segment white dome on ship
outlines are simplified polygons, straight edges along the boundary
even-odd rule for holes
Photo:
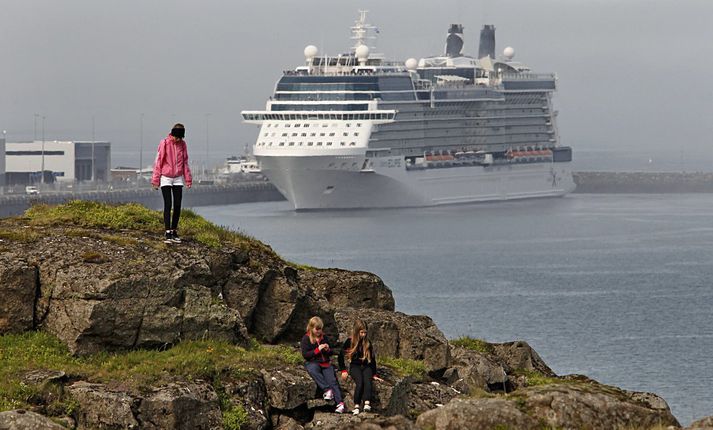
[[[510,60],[514,57],[515,51],[513,47],[507,46],[503,51],[503,55],[506,59]]]
[[[408,58],[405,62],[405,67],[409,70],[415,70],[418,66],[418,60],[417,60],[414,58]]]
[[[369,54],[369,48],[365,45],[362,44],[357,47],[356,46],[355,53],[356,57],[361,60],[367,59]]]
[[[309,45],[304,48],[304,55],[307,59],[311,59],[317,56],[319,51],[317,47],[313,45]]]

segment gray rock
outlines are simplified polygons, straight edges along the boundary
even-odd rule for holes
[[[260,282],[255,282],[254,278],[243,281],[235,279],[229,283],[229,303],[233,303],[243,312],[252,316],[247,325],[251,333],[268,342],[293,341],[302,337],[308,319],[316,314],[324,320],[326,333],[336,333],[335,312],[346,305],[359,308],[373,308],[394,310],[394,301],[391,292],[376,275],[363,272],[354,272],[336,269],[318,270],[298,270],[288,267],[281,271],[273,270],[265,272]],[[257,296],[257,300],[250,298]]]
[[[631,398],[623,391],[615,388],[597,384],[559,384],[536,387],[531,387],[518,391],[518,396],[525,398],[521,406],[531,416],[544,422],[551,427],[560,428],[649,428],[659,426],[679,426],[678,422],[668,409],[647,407],[638,400]]]
[[[713,416],[709,416],[695,421],[685,428],[685,430],[713,430]]]
[[[0,430],[65,430],[64,427],[54,422],[48,418],[36,413],[19,409],[21,410],[15,410],[0,412]]]
[[[493,353],[505,368],[506,372],[509,374],[516,370],[536,371],[545,376],[556,376],[556,374],[550,369],[533,348],[525,341],[516,341],[497,344],[491,344],[493,348]]]
[[[284,415],[276,414],[272,414],[272,426],[273,430],[304,430],[304,427],[297,421],[291,417]]]
[[[273,371],[269,371],[263,370],[262,373],[266,388],[269,405],[273,408],[285,410],[293,409],[301,405],[306,405],[308,401],[314,398],[317,388],[316,384],[304,368],[300,366]]]
[[[113,242],[69,236],[57,240],[49,238],[35,245],[43,250],[39,261],[40,297],[37,303],[37,313],[43,328],[57,336],[67,344],[73,353],[80,354],[141,348],[154,348],[174,344],[184,339],[197,339],[210,338],[239,343],[247,343],[247,332],[238,313],[217,298],[219,290],[215,285],[225,281],[216,277],[212,272],[227,273],[227,269],[221,266],[229,261],[222,253],[200,246],[183,246],[156,254],[157,258],[147,259],[146,254],[153,251],[121,246]],[[86,261],[89,254],[105,256],[101,265]]]
[[[80,429],[130,429],[139,427],[139,423],[134,417],[132,409],[138,406],[139,400],[133,398],[126,393],[111,390],[102,384],[95,384],[79,381],[66,388],[71,395],[79,404],[77,415],[77,423]]]
[[[452,367],[443,376],[450,385],[454,385],[459,382],[463,384],[456,385],[466,392],[474,392],[477,388],[489,392],[489,386],[494,386],[503,387],[508,379],[508,376],[502,366],[494,361],[485,354],[458,346],[451,345],[451,363]]]
[[[341,430],[411,430],[415,428],[412,422],[402,416],[395,416],[385,417],[367,413],[363,413],[356,416],[349,413],[341,414],[318,412],[314,414],[314,419],[303,428],[308,429]]]
[[[444,335],[436,326],[432,319],[426,316],[411,316],[398,312],[394,312],[378,309],[363,309],[345,308],[335,313],[341,341],[350,335],[354,320],[360,318],[369,324],[369,335],[374,345],[374,349],[377,356],[387,356],[424,361],[429,370],[434,371],[444,370],[449,367],[450,359],[449,345]]]
[[[248,422],[241,426],[241,430],[262,430],[269,427],[268,410],[267,393],[264,380],[261,374],[258,374],[253,377],[242,381],[226,383],[224,388],[226,393],[229,397],[232,404],[242,406],[249,416]]]
[[[34,328],[34,306],[38,288],[37,287],[38,276],[35,267],[15,255],[6,255],[0,254],[0,298],[0,335],[8,333],[20,333]]]
[[[506,428],[526,430],[533,429],[541,429],[537,421],[518,409],[514,403],[503,399],[463,399],[457,398],[442,407],[425,412],[418,417],[416,423],[417,428],[425,430],[450,430],[473,429],[492,430]]]
[[[408,407],[407,411],[411,417],[417,416],[429,410],[437,408],[446,404],[461,394],[453,388],[447,385],[436,382],[427,382],[423,383],[413,384],[409,398]]]
[[[158,388],[144,398],[139,407],[136,417],[141,429],[187,429],[213,430],[222,429],[222,417],[217,395],[208,384],[192,383],[180,383]]]

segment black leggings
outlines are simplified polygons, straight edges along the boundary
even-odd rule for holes
[[[368,401],[372,401],[372,382],[373,372],[371,367],[367,365],[367,366],[352,364],[350,367],[350,374],[356,385],[354,396],[354,401],[355,405],[359,405],[362,400]]]
[[[161,187],[164,203],[164,222],[166,230],[176,230],[178,225],[181,211],[182,193],[182,186],[164,186]],[[171,205],[173,208],[173,217],[171,220]],[[173,196],[173,205],[172,204],[172,194]]]

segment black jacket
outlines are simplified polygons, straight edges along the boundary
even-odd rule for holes
[[[300,344],[302,355],[307,362],[316,362],[324,367],[328,367],[330,364],[330,356],[334,353],[331,348],[332,343],[326,335],[314,343],[311,342],[309,335],[305,334],[301,340]],[[317,350],[320,344],[327,344],[331,347],[322,351]]]
[[[371,359],[367,362],[362,359],[363,353],[362,345],[360,344],[357,349],[350,358],[351,365],[365,366],[368,365],[372,370],[373,375],[377,376],[376,361],[376,357],[374,353],[372,345],[369,346],[369,350]],[[345,360],[345,354],[351,347],[351,338],[348,338],[344,343],[338,357],[339,367],[340,371],[346,371]]]

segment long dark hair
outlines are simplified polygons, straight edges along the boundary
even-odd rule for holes
[[[371,343],[368,336],[368,331],[366,323],[359,319],[356,319],[354,323],[351,340],[351,347],[347,351],[347,355],[349,356],[350,360],[354,358],[353,356],[360,346],[362,350],[362,357],[360,357],[363,361],[367,362],[371,361]],[[367,331],[367,335],[362,338],[360,336],[361,329]]]

